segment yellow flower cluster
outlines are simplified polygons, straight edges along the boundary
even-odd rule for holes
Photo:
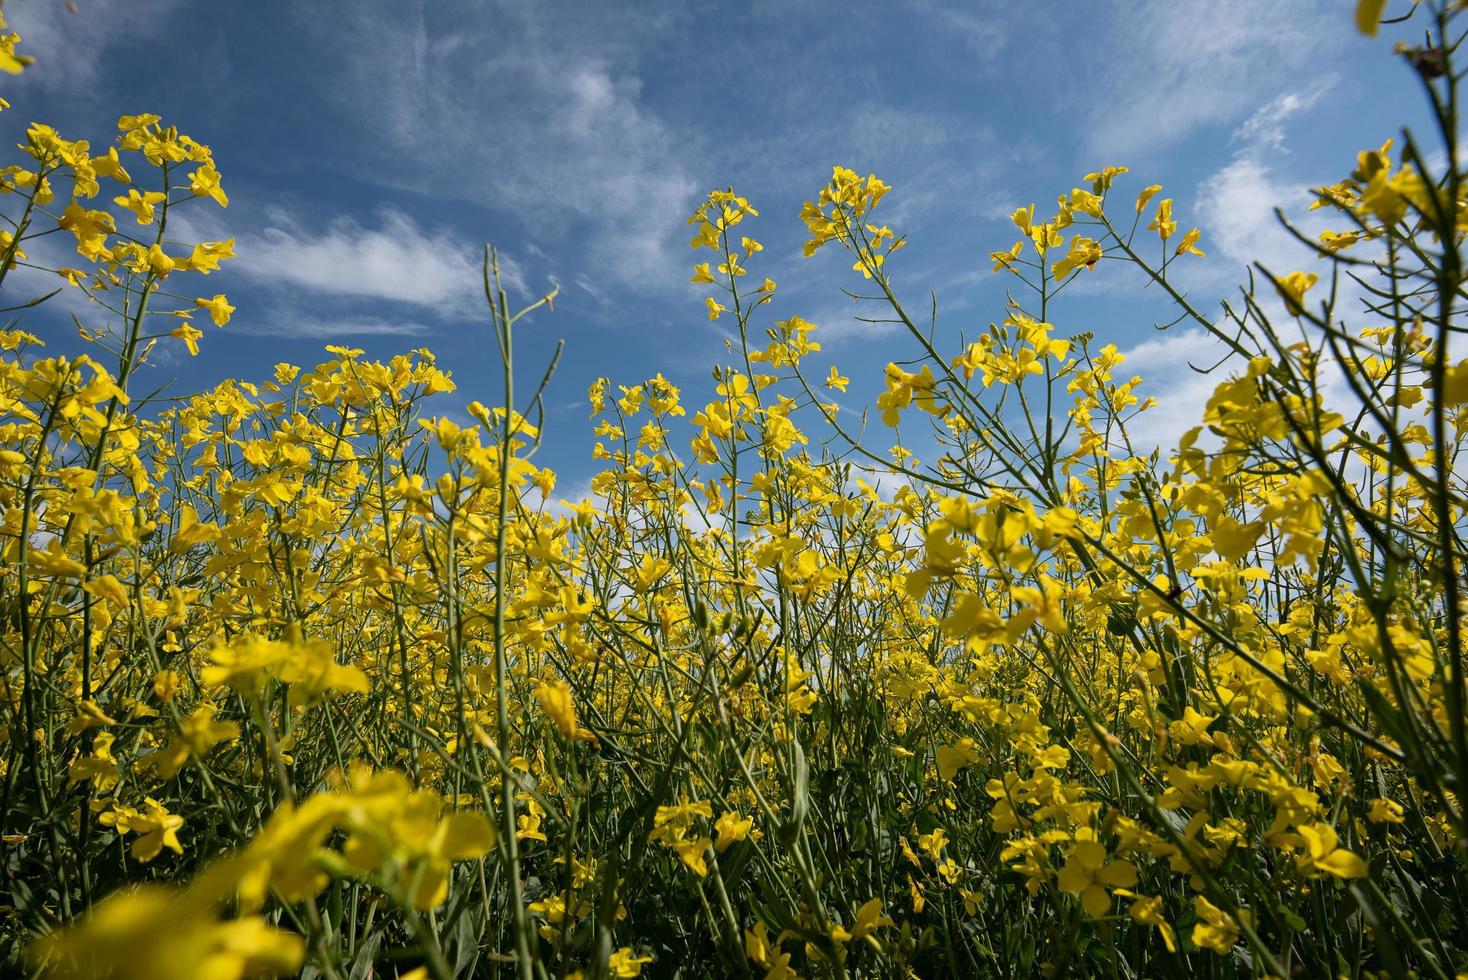
[[[209,149],[145,114],[123,117],[106,153],[33,124],[19,164],[0,171],[8,218],[0,285],[39,235],[66,232],[78,265],[48,270],[97,304],[94,354],[46,356],[31,333],[0,331],[0,801],[0,928],[15,967],[60,977],[323,975],[638,977],[644,970],[773,978],[869,976],[1456,975],[1468,967],[1464,521],[1468,367],[1459,350],[1465,179],[1416,152],[1367,151],[1350,177],[1316,196],[1348,229],[1321,238],[1320,271],[1279,270],[1216,319],[1200,313],[1181,284],[1203,236],[1156,184],[1117,204],[1126,167],[1088,173],[1045,220],[1031,204],[1012,212],[1021,239],[990,257],[1016,291],[988,328],[965,334],[907,311],[898,234],[880,220],[889,185],[841,166],[801,211],[807,254],[842,252],[911,345],[871,379],[821,363],[820,327],[776,302],[753,206],[731,189],[710,192],[692,215],[693,280],[731,340],[708,388],[688,397],[666,377],[596,381],[588,391],[598,467],[582,500],[553,500],[558,475],[535,463],[542,399],[513,396],[515,324],[551,299],[512,313],[485,256],[505,396],[460,415],[433,406],[455,383],[425,349],[376,362],[349,346],[140,412],[130,394],[155,342],[198,343],[195,314],[225,326],[234,307],[177,285],[233,256],[233,240],[180,247],[161,233],[172,207],[227,200]],[[1173,445],[1155,446],[1156,403],[1115,344],[1097,343],[1068,284],[1122,264],[1141,272],[1155,298],[1227,354],[1198,403],[1168,406],[1197,424]],[[1338,297],[1344,268],[1377,300],[1363,322]],[[857,420],[865,381],[892,447],[876,446]],[[21,68],[12,35],[0,34],[0,69]],[[1440,135],[1457,147],[1457,115],[1443,107]],[[1361,4],[1363,26],[1385,23],[1381,4]]]

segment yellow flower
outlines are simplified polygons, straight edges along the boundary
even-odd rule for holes
[[[1242,523],[1225,514],[1216,521],[1209,534],[1209,538],[1216,553],[1226,561],[1236,564],[1251,552],[1268,525],[1263,521],[1254,521],[1247,523]]]
[[[611,976],[618,978],[631,978],[639,976],[642,970],[642,966],[653,961],[653,957],[649,955],[640,957],[636,956],[630,947],[622,947],[612,953],[608,962],[608,967]]]
[[[233,237],[220,242],[206,242],[195,245],[187,264],[190,269],[205,275],[217,270],[221,261],[235,257]]]
[[[547,837],[540,829],[543,818],[537,814],[526,814],[517,817],[517,831],[515,836],[519,840],[535,840],[543,842],[547,842]]]
[[[1190,253],[1204,258],[1205,253],[1197,247],[1201,232],[1196,228],[1192,228],[1182,237],[1173,255],[1180,256],[1186,253]]]
[[[956,743],[941,745],[935,749],[935,760],[938,766],[940,778],[946,782],[952,780],[963,767],[976,764],[980,757],[979,747],[972,738],[966,737]]]
[[[918,842],[920,848],[934,861],[938,861],[941,853],[947,842],[946,832],[941,826],[930,833],[919,835]]]
[[[210,163],[202,166],[189,175],[190,189],[195,196],[207,196],[213,200],[222,207],[228,207],[228,198],[221,186],[219,171]]]
[[[849,930],[839,926],[833,926],[831,936],[834,941],[839,942],[859,941],[873,934],[877,929],[893,925],[893,920],[883,914],[883,901],[879,898],[873,898],[862,905],[856,912]]]
[[[1177,224],[1172,215],[1172,207],[1173,203],[1171,198],[1160,200],[1154,219],[1148,224],[1148,229],[1158,232],[1161,239],[1165,241],[1175,232]]]
[[[1221,957],[1227,955],[1238,941],[1240,933],[1238,924],[1233,917],[1215,906],[1204,897],[1200,895],[1194,899],[1194,909],[1199,920],[1194,926],[1191,936],[1192,940],[1196,945],[1210,950]]]
[[[779,946],[771,943],[767,933],[767,928],[762,921],[756,921],[754,927],[744,931],[744,949],[747,956],[756,963],[764,966],[770,963]]]
[[[1343,878],[1359,878],[1368,875],[1368,867],[1362,858],[1350,851],[1337,847],[1338,835],[1330,825],[1318,824],[1297,825],[1296,832],[1304,845],[1304,850],[1295,855],[1297,869],[1312,878],[1324,873]]]
[[[116,786],[120,779],[117,759],[111,750],[116,738],[109,732],[99,732],[94,738],[91,755],[73,759],[68,768],[68,782],[73,783],[90,780],[97,792],[106,793]]]
[[[19,34],[5,30],[6,26],[2,13],[0,16],[0,70],[10,74],[19,74],[28,66],[35,62],[32,56],[16,53],[16,45],[22,40]]]
[[[153,244],[147,249],[143,260],[147,267],[152,273],[160,278],[164,278],[174,271],[176,264],[173,259],[165,254],[159,245]]]
[[[1110,907],[1111,901],[1107,888],[1129,888],[1136,884],[1137,876],[1134,866],[1127,860],[1108,861],[1108,852],[1104,845],[1094,840],[1079,840],[1067,850],[1065,860],[1056,880],[1062,891],[1080,895],[1083,908],[1092,918],[1104,915]]]
[[[671,845],[686,866],[692,870],[700,877],[706,876],[708,872],[706,861],[706,853],[712,842],[709,837],[701,837],[691,840],[678,840]]]
[[[724,853],[735,843],[749,837],[753,824],[753,819],[744,817],[734,811],[726,811],[715,822],[714,827],[717,834],[716,850],[720,853]]]
[[[926,897],[921,889],[909,873],[907,878],[911,903],[915,914],[921,914],[926,906]]]
[[[1018,259],[1023,247],[1023,240],[1018,240],[1009,250],[990,252],[990,258],[994,263],[992,271],[998,272],[1002,269],[1007,269],[1013,272],[1017,272],[1013,264]]]
[[[1359,32],[1366,36],[1375,37],[1388,0],[1358,0],[1355,12],[1355,23]]]
[[[1011,214],[1011,219],[1021,232],[1029,236],[1032,232],[1036,205],[1032,204],[1026,207],[1018,209]]]
[[[78,253],[90,260],[97,260],[105,250],[106,236],[115,231],[114,218],[106,211],[88,210],[73,202],[66,206],[57,225],[73,233],[76,239]]]
[[[228,323],[235,307],[228,304],[225,294],[217,294],[211,298],[195,298],[195,307],[206,310],[216,326],[222,326]]]
[[[1166,949],[1170,952],[1177,952],[1175,931],[1162,914],[1163,900],[1159,897],[1151,897],[1133,894],[1119,888],[1116,893],[1133,899],[1128,908],[1128,916],[1138,924],[1154,926],[1161,935]]]
[[[130,852],[135,859],[144,863],[153,860],[164,846],[181,855],[182,847],[176,833],[184,824],[183,818],[169,812],[164,805],[152,797],[144,799],[142,812],[133,808],[114,804],[112,809],[101,814],[98,819],[102,825],[114,828],[120,836],[133,832],[139,835],[132,843]]]
[[[112,179],[124,184],[131,183],[131,178],[121,162],[117,152],[117,147],[109,147],[105,154],[90,158],[90,165],[96,176]]]
[[[1412,166],[1406,165],[1393,174],[1386,167],[1374,172],[1361,195],[1360,208],[1373,214],[1386,225],[1396,224],[1406,218],[1409,204],[1426,211],[1428,196],[1426,184]]]
[[[191,356],[195,356],[199,353],[198,341],[204,334],[190,324],[185,323],[169,332],[171,336],[183,340]]]
[[[569,685],[560,680],[548,681],[542,680],[535,687],[534,694],[543,711],[563,737],[587,740],[592,734],[577,726],[574,706]]]
[[[1124,166],[1109,166],[1100,171],[1087,174],[1083,179],[1092,183],[1095,194],[1100,194],[1109,189],[1114,177],[1129,172],[1129,168]]]
[[[719,231],[714,225],[705,220],[699,222],[695,235],[690,241],[690,247],[694,249],[705,247],[717,250],[719,241]]]
[[[1097,263],[1103,256],[1101,245],[1096,240],[1078,235],[1071,239],[1067,254],[1054,266],[1053,275],[1056,280],[1061,280],[1077,269],[1083,266],[1088,269],[1094,269]]]
[[[449,876],[453,862],[481,857],[494,845],[494,828],[482,811],[460,811],[443,814],[444,800],[437,792],[414,788],[402,774],[391,770],[372,772],[358,767],[341,793],[313,797],[301,808],[308,840],[323,833],[321,821],[313,814],[306,814],[307,807],[319,806],[327,832],[333,825],[350,833],[341,855],[349,865],[361,871],[401,867],[404,882],[409,885],[408,900],[416,908],[426,910],[440,906],[447,898]],[[280,868],[287,874],[296,873],[283,863]]]
[[[166,747],[139,760],[141,764],[149,766],[163,779],[171,779],[188,760],[201,758],[209,752],[214,745],[237,738],[241,730],[235,722],[213,720],[218,706],[207,702],[179,722],[180,732]]]
[[[1444,407],[1454,407],[1468,400],[1468,358],[1454,365],[1446,366],[1444,373],[1443,383],[1438,395],[1439,399]]]
[[[203,977],[286,976],[299,972],[307,945],[302,937],[277,929],[256,915],[221,922],[212,902],[202,901],[188,891],[177,892],[160,885],[148,885],[116,892],[101,902],[91,915],[61,931],[38,940],[29,952],[34,964],[46,964],[46,975],[63,980],[106,977],[112,980],[192,980]]]
[[[1038,253],[1043,257],[1050,248],[1058,247],[1063,241],[1060,227],[1054,223],[1044,223],[1031,226],[1030,240]]]
[[[1401,805],[1394,801],[1383,798],[1372,799],[1368,814],[1368,820],[1379,823],[1404,823],[1404,811]]]
[[[114,198],[114,203],[130,210],[134,213],[140,225],[147,225],[153,222],[155,215],[155,205],[165,200],[166,196],[160,192],[151,192],[141,193],[135,188],[130,188],[126,195]]]
[[[1103,214],[1103,202],[1098,195],[1079,188],[1073,188],[1067,200],[1063,195],[1060,199],[1062,206],[1094,218],[1101,218]]]
[[[102,710],[95,700],[90,699],[77,702],[76,708],[78,712],[66,730],[68,735],[76,735],[95,727],[114,725],[116,721]]]
[[[1318,274],[1297,271],[1291,273],[1279,280],[1278,289],[1285,302],[1287,310],[1293,315],[1300,315],[1303,311],[1303,299],[1304,293],[1314,286],[1318,280]]]
[[[329,690],[362,692],[368,689],[367,676],[358,668],[339,665],[329,643],[323,640],[297,641],[279,641],[246,634],[228,645],[216,648],[211,655],[212,665],[201,670],[200,679],[204,685],[227,685],[246,695],[259,695],[272,678],[291,685],[290,700],[293,705],[315,700]]]

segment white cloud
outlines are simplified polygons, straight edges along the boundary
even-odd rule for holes
[[[412,336],[430,333],[428,325],[411,321],[396,321],[371,318],[352,318],[326,319],[310,317],[280,316],[263,321],[248,321],[231,327],[241,333],[262,336],[287,336],[297,338],[347,338],[365,336]]]
[[[876,319],[889,318],[894,315],[887,303],[849,301],[817,308],[813,313],[801,313],[802,317],[817,326],[812,337],[827,350],[855,342],[863,342],[907,336],[905,327],[899,322],[871,322]]]
[[[1259,109],[1235,131],[1234,138],[1254,148],[1266,148],[1278,152],[1288,152],[1284,143],[1285,129],[1284,124],[1291,118],[1314,107],[1320,100],[1338,81],[1337,76],[1329,75],[1316,80],[1302,89],[1284,92]]]
[[[1210,241],[1217,256],[1234,264],[1217,270],[1234,279],[1244,266],[1260,263],[1279,276],[1314,261],[1314,255],[1282,226],[1275,212],[1279,208],[1299,231],[1312,239],[1329,224],[1323,212],[1310,212],[1305,205],[1311,199],[1306,188],[1327,182],[1316,175],[1314,180],[1281,176],[1278,169],[1288,155],[1285,145],[1285,123],[1293,116],[1316,104],[1332,80],[1327,78],[1278,95],[1256,111],[1235,133],[1235,138],[1243,144],[1228,163],[1200,182],[1197,197],[1206,246]]]
[[[825,348],[832,348],[848,343],[863,342],[909,336],[904,325],[899,322],[882,321],[876,322],[871,319],[862,319],[853,313],[844,317],[831,318],[820,324],[826,328],[815,335]]]
[[[448,193],[514,215],[533,231],[583,236],[596,265],[637,285],[656,270],[671,268],[672,250],[694,198],[696,184],[684,166],[687,153],[676,133],[643,101],[641,82],[615,38],[587,36],[588,26],[600,16],[590,11],[563,18],[552,10],[403,4],[372,6],[345,22],[331,21],[332,47],[341,54],[338,94],[347,107],[379,137],[390,167],[375,167],[374,176]],[[393,71],[382,71],[381,50],[384,37],[391,37],[401,62]],[[656,31],[657,17],[639,20],[648,31]]]
[[[891,502],[900,491],[913,486],[914,479],[891,468],[880,469],[869,463],[854,465],[851,475],[851,480],[845,489],[848,494],[860,492],[858,480],[874,490],[880,499]]]
[[[32,0],[5,7],[5,16],[10,28],[22,36],[19,52],[34,56],[38,63],[8,84],[19,87],[31,86],[70,93],[86,92],[98,81],[105,55],[116,44],[123,40],[138,42],[155,36],[168,21],[171,10],[178,5],[178,0],[149,0],[145,17],[137,0],[84,0],[80,4],[59,0]]]
[[[990,58],[1006,43],[1009,33],[1007,25],[993,8],[978,14],[960,5],[951,6],[929,0],[910,0],[910,4],[916,12],[930,19],[941,31],[957,38],[970,50]]]
[[[1253,154],[1245,154],[1237,157],[1207,179],[1199,189],[1200,220],[1219,257],[1246,266],[1258,261],[1271,269],[1287,272],[1309,257],[1300,244],[1281,227],[1273,209],[1277,207],[1288,209],[1303,197],[1301,185],[1280,178],[1268,162]],[[1235,276],[1239,268],[1235,265],[1226,271]]]
[[[600,305],[607,305],[610,301],[606,291],[594,283],[590,278],[583,275],[577,275],[572,281],[574,285],[592,298]]]
[[[1278,170],[1286,157],[1286,122],[1319,102],[1333,79],[1323,78],[1278,94],[1259,107],[1235,130],[1234,139],[1241,144],[1228,162],[1200,182],[1196,198],[1208,261],[1187,267],[1178,281],[1200,296],[1209,290],[1233,289],[1257,262],[1277,275],[1315,266],[1315,254],[1280,225],[1275,208],[1284,212],[1299,231],[1311,238],[1327,225],[1322,213],[1306,210],[1308,180],[1283,177]],[[1241,369],[1236,359],[1224,361],[1228,351],[1222,342],[1195,325],[1183,324],[1172,331],[1145,340],[1129,350],[1120,372],[1144,377],[1143,393],[1159,400],[1131,435],[1147,442],[1135,448],[1146,453],[1156,446],[1170,452],[1185,431],[1200,424],[1207,399],[1226,376]],[[1289,322],[1278,297],[1267,281],[1256,272],[1256,296],[1262,310],[1277,324]],[[1205,316],[1215,312],[1209,305],[1198,306]],[[1194,368],[1216,368],[1202,374]],[[1231,326],[1219,321],[1222,330]]]
[[[1232,122],[1321,58],[1323,46],[1339,33],[1323,29],[1321,14],[1313,0],[1235,0],[1213,3],[1178,3],[1171,0],[1152,0],[1144,3],[1116,3],[1113,8],[1114,43],[1097,46],[1107,61],[1087,80],[1093,107],[1085,149],[1100,162],[1132,162],[1131,158],[1159,150],[1205,125]]]
[[[1124,352],[1127,358],[1116,374],[1121,378],[1139,374],[1144,380],[1139,394],[1157,398],[1157,403],[1128,428],[1136,452],[1145,454],[1159,447],[1165,456],[1175,449],[1181,436],[1190,429],[1203,424],[1204,409],[1214,390],[1228,378],[1239,376],[1246,368],[1240,357],[1230,357],[1223,343],[1197,328],[1156,336]],[[1361,402],[1351,388],[1339,361],[1326,350],[1318,369],[1317,382],[1323,406],[1351,418],[1360,410]],[[1361,476],[1360,461],[1353,458],[1348,464],[1348,478],[1355,480]],[[1203,446],[1218,445],[1218,438],[1205,430],[1198,443]],[[1281,312],[1270,314],[1276,325],[1288,322]],[[1403,414],[1409,419],[1423,411],[1425,404]],[[1264,305],[1278,309],[1279,305],[1272,297]],[[1368,421],[1361,435],[1376,428]],[[1193,368],[1208,369],[1205,374]]]
[[[14,310],[10,316],[25,317],[32,315],[56,316],[68,322],[73,314],[86,326],[97,328],[117,317],[79,289],[72,287],[50,269],[77,265],[77,256],[70,236],[43,235],[25,240],[24,249],[28,257],[24,265],[19,263],[7,274],[4,298],[0,307],[16,307],[56,293],[35,306]]]
[[[399,302],[448,314],[469,312],[483,305],[481,260],[477,248],[446,231],[426,231],[404,213],[389,209],[382,212],[375,227],[367,227],[350,218],[339,218],[322,229],[308,229],[291,217],[278,212],[262,232],[241,236],[232,268],[253,278],[280,285],[295,286],[322,293]],[[501,255],[501,267],[508,286],[523,292],[524,280],[518,265]]]
[[[1175,449],[1182,435],[1202,422],[1203,410],[1211,393],[1237,366],[1236,361],[1219,364],[1228,352],[1221,342],[1200,328],[1180,329],[1152,337],[1123,352],[1126,359],[1114,373],[1119,380],[1135,375],[1143,377],[1140,396],[1157,398],[1157,404],[1145,412],[1137,422],[1127,427],[1136,452],[1143,454],[1160,447],[1165,454]],[[1215,369],[1203,374],[1196,369]]]

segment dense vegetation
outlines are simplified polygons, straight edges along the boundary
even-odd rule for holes
[[[228,204],[210,149],[152,116],[124,116],[105,150],[32,124],[20,163],[4,168],[0,279],[31,266],[26,243],[54,232],[76,242],[75,265],[49,270],[108,314],[83,356],[53,356],[15,322],[34,305],[11,285],[0,349],[0,677],[4,702],[0,923],[7,968],[64,977],[421,976],[1255,976],[1456,976],[1468,969],[1464,588],[1468,361],[1449,354],[1463,332],[1465,193],[1454,55],[1456,2],[1416,7],[1414,63],[1440,129],[1427,147],[1408,136],[1361,154],[1353,173],[1316,194],[1339,228],[1300,245],[1311,272],[1265,269],[1217,317],[1195,307],[1175,283],[1207,238],[1175,224],[1171,199],[1108,166],[1061,195],[1054,215],[1016,210],[1017,242],[992,256],[1015,290],[1001,322],[970,338],[936,331],[908,307],[894,255],[906,240],[881,219],[887,184],[841,167],[803,210],[808,252],[845,249],[873,315],[900,320],[910,338],[875,407],[900,441],[890,452],[831,398],[848,384],[837,368],[806,371],[821,332],[797,315],[769,326],[754,207],[730,190],[711,193],[690,220],[710,317],[734,323],[740,342],[693,401],[662,377],[590,390],[602,468],[586,501],[554,507],[555,475],[533,463],[541,392],[514,392],[512,338],[547,321],[513,308],[486,253],[485,292],[505,385],[466,429],[433,409],[454,384],[424,349],[379,364],[352,349],[165,405],[145,405],[131,384],[156,344],[196,346],[233,308],[202,283],[234,246],[170,238],[172,211]],[[1114,345],[1066,332],[1068,283],[1132,270],[1228,353],[1195,429],[1166,454],[1136,442],[1152,408]],[[1382,5],[1365,2],[1357,20],[1375,34]],[[7,34],[0,69],[25,68]]]

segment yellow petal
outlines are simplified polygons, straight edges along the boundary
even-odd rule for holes
[[[494,845],[495,835],[493,826],[482,812],[466,812],[451,813],[441,824],[436,850],[438,855],[448,860],[472,859],[483,856]]]
[[[1386,0],[1358,0],[1355,15],[1357,29],[1364,35],[1370,37],[1376,36],[1379,24],[1386,5]]]
[[[1362,858],[1350,851],[1343,849],[1337,849],[1324,858],[1317,861],[1317,866],[1331,874],[1341,878],[1361,878],[1368,875],[1368,867]]]

